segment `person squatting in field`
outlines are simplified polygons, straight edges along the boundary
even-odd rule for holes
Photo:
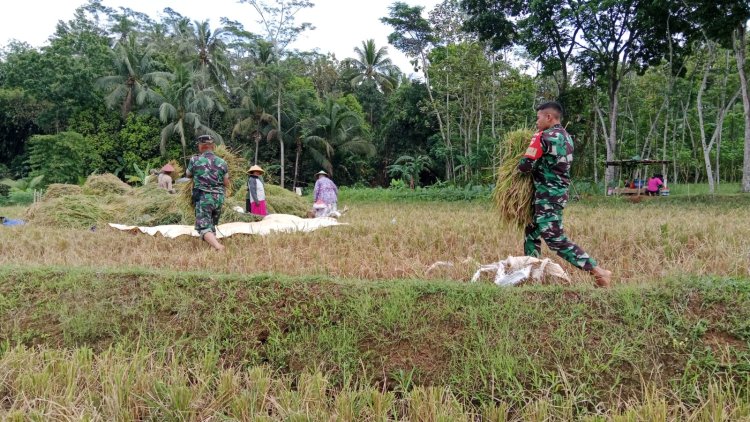
[[[165,190],[171,194],[175,194],[175,190],[173,187],[173,182],[172,175],[175,170],[171,164],[167,163],[161,170],[157,177],[157,187]]]
[[[330,179],[325,171],[321,170],[316,175],[316,182],[314,188],[313,194],[315,217],[338,217],[340,214],[337,209],[337,201],[338,189],[334,182]]]
[[[195,229],[206,242],[218,251],[224,250],[224,246],[219,243],[216,237],[216,226],[219,220],[225,196],[225,190],[229,185],[228,165],[225,160],[215,155],[213,151],[215,146],[213,138],[209,135],[200,135],[197,140],[200,154],[192,156],[187,167],[186,175],[193,178],[192,200],[195,208]]]
[[[611,272],[598,266],[597,262],[566,236],[563,230],[562,213],[567,202],[570,179],[570,169],[573,159],[574,146],[572,138],[561,125],[562,108],[558,102],[547,102],[537,107],[537,132],[532,138],[530,145],[518,165],[518,170],[523,173],[530,173],[533,179],[534,192],[533,209],[533,220],[525,229],[524,253],[528,256],[538,257],[541,253],[541,239],[544,239],[549,248],[573,265],[594,275],[597,286],[609,287],[611,279]]]

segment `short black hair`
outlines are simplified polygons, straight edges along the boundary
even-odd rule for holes
[[[537,106],[536,111],[540,111],[544,110],[551,109],[555,110],[561,118],[563,115],[563,109],[560,103],[559,103],[555,101],[550,101],[548,102],[542,103],[541,105]]]

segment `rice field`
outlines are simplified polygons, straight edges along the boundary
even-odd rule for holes
[[[196,238],[171,239],[116,231],[98,223],[93,230],[34,224],[0,230],[0,420],[420,420],[515,420],[748,420],[750,416],[750,287],[750,200],[749,196],[725,195],[635,199],[587,197],[565,209],[565,229],[570,237],[615,274],[613,290],[593,289],[591,276],[573,268],[543,248],[543,255],[561,264],[571,275],[573,286],[525,286],[503,291],[487,281],[468,283],[477,266],[522,254],[522,232],[505,226],[490,200],[468,202],[345,200],[345,225],[305,234],[276,234],[265,237],[238,236],[223,240],[227,250],[218,254]],[[22,219],[28,211],[20,207],[5,207],[0,215]]]
[[[185,237],[171,240],[121,232],[99,225],[95,231],[31,225],[4,229],[0,238],[0,265],[66,266],[106,268],[148,268],[245,274],[267,272],[291,275],[317,275],[378,280],[398,278],[468,280],[480,263],[484,264],[523,254],[521,231],[504,228],[490,203],[477,201],[468,203],[412,202],[393,203],[365,202],[344,204],[351,210],[341,219],[349,225],[330,228],[307,234],[279,234],[266,237],[233,237],[223,241],[228,247],[225,254],[218,256],[198,240]],[[635,204],[622,200],[591,199],[569,205],[565,213],[565,229],[568,235],[615,275],[615,284],[643,283],[680,275],[748,276],[750,264],[750,226],[741,222],[750,220],[750,201],[744,197],[690,201],[675,197],[668,200],[654,199]],[[591,283],[590,277],[559,259],[544,247],[543,254],[564,266],[575,283]],[[439,261],[452,263],[427,272],[431,265]]]

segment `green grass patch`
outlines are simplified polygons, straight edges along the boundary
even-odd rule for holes
[[[645,384],[666,390],[685,403],[697,403],[710,383],[725,382],[744,394],[750,384],[750,283],[744,279],[676,279],[644,286],[629,286],[606,291],[585,287],[528,287],[501,289],[492,285],[410,280],[365,283],[324,277],[290,277],[273,275],[219,276],[203,273],[7,268],[0,270],[0,354],[18,345],[63,348],[88,347],[99,353],[114,347],[120,350],[143,350],[160,355],[166,353],[178,359],[196,359],[211,350],[222,365],[237,367],[262,365],[291,376],[320,371],[334,386],[367,385],[393,392],[409,391],[416,386],[446,386],[459,401],[479,406],[500,401],[520,407],[533,392],[547,391],[551,400],[570,402],[574,416],[596,412],[600,402],[612,407],[623,400],[643,397]]]
[[[436,185],[429,187],[417,187],[413,190],[406,188],[393,189],[373,188],[356,188],[342,187],[339,191],[339,203],[354,202],[393,202],[416,201],[443,201],[447,202],[462,201],[488,201],[491,197],[493,187],[489,185],[485,186],[477,185],[468,185],[464,187]]]

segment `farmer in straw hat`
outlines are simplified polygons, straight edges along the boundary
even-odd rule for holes
[[[247,172],[249,176],[247,182],[248,194],[247,198],[246,211],[253,214],[263,216],[267,215],[266,200],[264,185],[261,177],[264,173],[264,171],[259,165],[253,165]]]
[[[337,187],[325,171],[321,170],[316,175],[316,181],[313,194],[315,217],[326,217],[330,216],[337,217],[340,215],[337,210]]]
[[[214,154],[214,139],[209,135],[200,135],[197,140],[200,155],[194,155],[190,160],[185,174],[193,179],[193,185],[192,200],[194,204],[196,221],[195,228],[203,239],[219,252],[225,248],[219,243],[215,234],[224,200],[225,190],[230,184],[227,162]]]
[[[164,166],[163,166],[157,178],[157,184],[158,188],[165,189],[171,194],[175,193],[172,184],[173,183],[172,174],[175,169],[171,164],[168,163]]]
[[[563,232],[562,213],[568,199],[568,191],[570,180],[570,169],[573,158],[574,145],[571,137],[561,125],[562,108],[558,102],[547,102],[537,107],[537,132],[533,137],[524,157],[519,161],[518,170],[532,175],[534,188],[533,215],[533,222],[525,228],[524,252],[528,256],[539,257],[541,248],[541,237],[545,240],[549,248],[573,265],[594,275],[598,287],[609,287],[611,279],[611,272],[598,266],[596,261],[568,238]]]

